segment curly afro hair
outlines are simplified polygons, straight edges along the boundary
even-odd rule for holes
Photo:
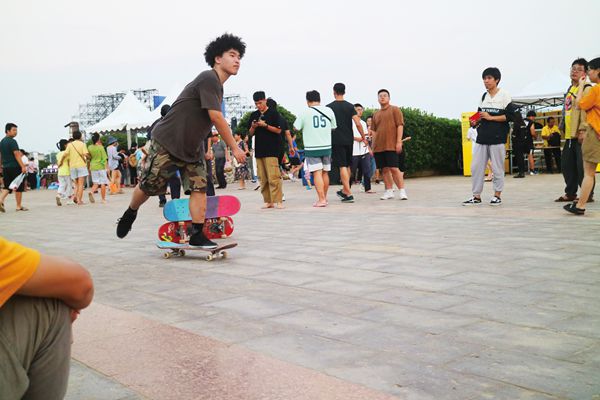
[[[233,49],[239,52],[241,58],[244,56],[246,45],[241,38],[231,34],[225,33],[214,40],[208,44],[205,50],[204,56],[206,61],[211,68],[214,67],[216,56],[222,56],[226,52]]]

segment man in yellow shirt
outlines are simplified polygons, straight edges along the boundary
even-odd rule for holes
[[[565,194],[556,199],[557,202],[571,202],[577,199],[577,192],[582,182],[584,174],[580,139],[582,140],[587,128],[585,112],[581,110],[577,104],[577,96],[579,81],[586,74],[587,64],[587,60],[581,58],[576,60],[572,63],[570,72],[571,84],[565,95],[565,100],[563,108],[563,115],[561,127],[565,135],[565,142],[562,153],[561,168],[565,183]],[[586,87],[583,92],[583,97],[588,93],[591,87]]]
[[[71,326],[80,310],[90,305],[93,295],[93,284],[89,273],[79,264],[61,257],[48,256],[0,237],[0,400],[15,400],[24,398],[53,400],[65,398],[70,366]]]
[[[559,173],[561,170],[561,150],[560,152],[561,136],[560,131],[555,122],[556,121],[554,117],[549,117],[547,120],[547,124],[542,129],[541,135],[543,140],[545,162],[546,162],[547,173],[553,173],[553,158],[556,165],[556,169]]]

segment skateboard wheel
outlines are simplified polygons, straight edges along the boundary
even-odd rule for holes
[[[171,253],[167,252],[163,254],[163,258],[167,259],[171,258]]]
[[[221,257],[224,259],[228,257],[228,253],[226,251],[222,251],[224,252],[221,252]]]
[[[178,253],[178,255],[182,257],[185,256],[186,252],[185,254],[185,250],[179,250]]]
[[[211,261],[213,260],[213,256],[214,255],[210,254],[205,257],[206,261]]]

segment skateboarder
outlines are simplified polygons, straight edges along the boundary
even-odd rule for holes
[[[129,207],[118,221],[117,235],[120,239],[126,236],[136,218],[139,207],[151,196],[165,193],[168,180],[178,170],[189,183],[191,194],[189,203],[193,226],[190,245],[208,249],[216,248],[217,244],[206,238],[202,232],[206,206],[206,169],[203,143],[214,125],[223,139],[232,150],[234,157],[240,162],[245,162],[246,155],[235,143],[231,131],[221,111],[223,95],[223,83],[232,75],[237,75],[246,45],[240,38],[230,34],[224,34],[208,44],[204,53],[205,59],[212,69],[203,72],[187,85],[172,106],[169,112],[152,130],[152,142],[145,167],[141,174],[140,182],[135,189]]]

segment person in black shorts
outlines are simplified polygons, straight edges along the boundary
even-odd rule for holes
[[[17,136],[18,130],[17,124],[7,123],[5,127],[5,138],[0,141],[0,156],[2,160],[4,187],[0,193],[0,212],[5,212],[4,201],[13,190],[9,189],[9,185],[20,175],[26,173],[26,167],[22,160],[22,154],[17,142],[14,138]],[[22,196],[25,186],[24,180],[15,190],[16,208],[17,211],[27,211],[28,209],[22,206]]]
[[[362,125],[353,104],[344,100],[345,90],[345,85],[342,83],[336,83],[333,88],[335,100],[326,106],[333,110],[337,123],[337,128],[333,130],[332,139],[332,162],[340,168],[340,178],[343,186],[342,190],[337,191],[336,193],[342,202],[353,203],[354,199],[350,189],[350,181],[354,138],[352,124],[356,126],[366,146],[368,143]]]

